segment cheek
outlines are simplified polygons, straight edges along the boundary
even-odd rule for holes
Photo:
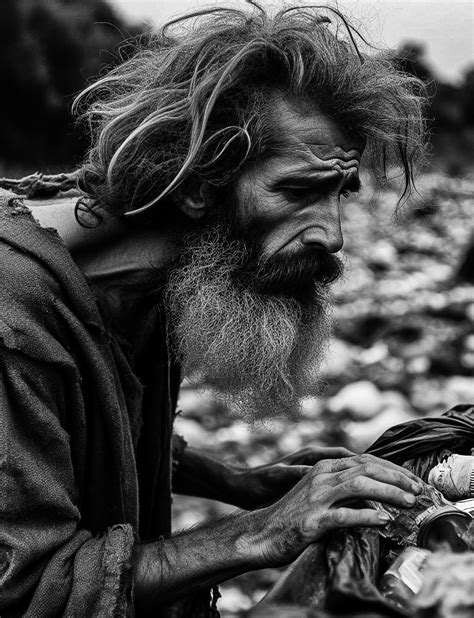
[[[295,210],[293,206],[280,194],[269,191],[260,183],[257,180],[252,187],[248,187],[240,193],[238,204],[239,204],[239,214],[248,221],[254,221],[265,222],[269,225],[281,223],[286,219],[291,217]]]

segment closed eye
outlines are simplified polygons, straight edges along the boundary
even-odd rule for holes
[[[287,199],[291,201],[297,201],[306,199],[314,196],[321,192],[313,187],[283,187],[279,189],[285,197]]]

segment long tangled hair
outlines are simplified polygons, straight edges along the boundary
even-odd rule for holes
[[[389,166],[396,165],[403,171],[404,185],[400,199],[408,197],[414,188],[413,173],[415,162],[423,154],[424,140],[423,108],[426,99],[423,84],[417,79],[397,70],[393,54],[372,50],[361,52],[364,40],[337,10],[325,7],[291,7],[272,15],[254,1],[248,0],[244,9],[216,8],[194,13],[168,23],[159,32],[140,44],[134,56],[88,87],[77,99],[75,105],[87,122],[93,140],[79,183],[94,208],[95,204],[114,214],[142,211],[173,200],[173,193],[179,186],[197,179],[218,187],[231,184],[243,166],[265,156],[271,147],[272,131],[267,112],[271,93],[276,91],[313,105],[347,131],[364,139],[372,170],[377,178],[383,179]]]

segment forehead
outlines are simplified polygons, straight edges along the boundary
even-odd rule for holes
[[[275,165],[295,167],[313,169],[317,170],[321,166],[326,168],[328,164],[333,163],[338,167],[346,168],[349,163],[351,167],[359,162],[364,149],[364,141],[346,132],[334,121],[311,104],[305,103],[291,102],[280,97],[275,97],[269,108],[268,120],[272,136],[270,153],[267,159],[268,163]]]

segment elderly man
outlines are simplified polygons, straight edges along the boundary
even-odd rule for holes
[[[306,450],[276,464],[253,470],[237,470],[206,457],[171,435],[180,375],[197,375],[220,390],[233,406],[251,419],[297,411],[299,398],[317,392],[317,370],[328,332],[328,286],[342,271],[335,254],[343,245],[340,216],[345,200],[360,187],[359,168],[363,154],[378,175],[390,164],[401,165],[410,192],[413,159],[422,141],[421,98],[417,81],[397,72],[388,56],[360,54],[354,42],[354,33],[337,14],[329,19],[311,9],[289,9],[272,16],[253,3],[249,11],[215,9],[167,27],[131,58],[85,91],[81,98],[94,140],[79,180],[82,198],[39,205],[5,193],[0,204],[0,409],[1,425],[0,615],[112,616],[146,612],[156,615],[209,615],[209,587],[241,572],[287,564],[330,529],[349,526],[384,526],[389,516],[353,503],[368,498],[406,507],[413,506],[420,486],[410,473],[390,463],[338,449]],[[172,536],[170,518],[171,491],[224,500],[244,510]]]

